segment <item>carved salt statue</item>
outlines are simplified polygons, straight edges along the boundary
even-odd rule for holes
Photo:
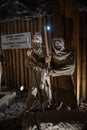
[[[75,52],[69,51],[66,50],[64,40],[63,38],[55,37],[54,39],[53,37],[52,44],[53,52],[51,60],[51,70],[49,74],[53,77],[54,82],[53,91],[53,96],[52,94],[53,100],[53,107],[57,109],[58,110],[62,109],[66,110],[70,110],[72,109],[76,110],[78,109],[76,96],[74,92],[74,87],[73,74],[75,67]]]

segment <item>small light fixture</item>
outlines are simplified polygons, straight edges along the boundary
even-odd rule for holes
[[[24,90],[24,86],[23,85],[20,87],[20,91],[23,91]]]
[[[47,26],[47,30],[50,31],[51,30],[51,26]]]
[[[45,25],[47,33],[48,32],[52,32],[53,30],[53,25],[49,24],[48,24],[46,25]]]

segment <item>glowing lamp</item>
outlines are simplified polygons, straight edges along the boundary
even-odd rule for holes
[[[47,33],[48,32],[52,32],[53,30],[53,26],[51,25],[47,25],[45,26],[46,28]]]
[[[20,87],[20,91],[23,91],[24,90],[24,86],[23,85]]]

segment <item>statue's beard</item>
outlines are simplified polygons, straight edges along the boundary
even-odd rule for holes
[[[33,42],[33,48],[38,50],[40,47],[40,43],[35,42],[34,44]]]
[[[33,44],[34,52],[37,53],[41,50],[41,46],[40,43],[35,43]]]
[[[62,52],[65,48],[64,46],[55,46],[55,43],[53,47],[53,48],[56,53]]]
[[[34,49],[37,50],[41,47],[39,46],[34,46]]]
[[[62,46],[55,46],[55,45],[54,43],[54,47],[56,51],[61,51],[62,50]]]

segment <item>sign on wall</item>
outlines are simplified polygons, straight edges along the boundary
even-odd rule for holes
[[[25,32],[27,33],[21,33],[13,34],[5,35],[1,35],[1,39],[2,49],[17,49],[24,48],[22,49],[27,48],[31,48],[31,33],[29,32]]]

